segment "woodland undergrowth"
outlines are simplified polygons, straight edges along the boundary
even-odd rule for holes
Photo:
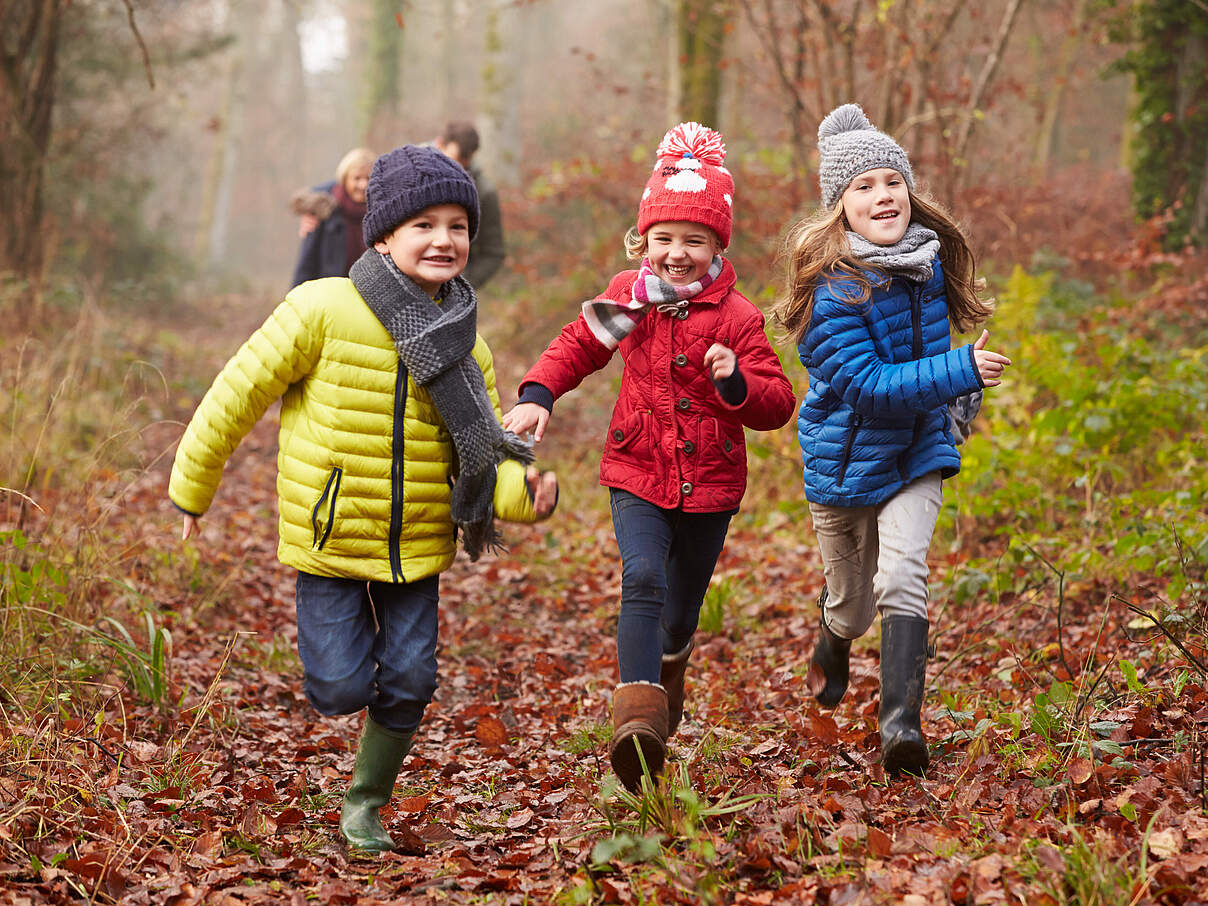
[[[290,632],[265,614],[289,595],[288,576],[255,566],[272,562],[272,499],[227,512],[223,539],[208,553],[173,543],[174,517],[161,498],[173,442],[233,338],[198,344],[164,319],[120,314],[62,283],[32,301],[22,286],[0,287],[0,419],[0,846],[5,877],[50,901],[189,898],[186,879],[201,866],[253,886],[247,901],[271,901],[294,884],[333,902],[354,902],[358,890],[422,891],[463,902],[749,902],[828,895],[832,902],[893,902],[897,892],[941,890],[953,902],[973,902],[992,860],[994,882],[1033,903],[1185,903],[1203,873],[1174,856],[1208,848],[1208,825],[1172,819],[1174,798],[1202,820],[1208,619],[1205,427],[1208,423],[1208,287],[1185,260],[1131,247],[1115,281],[1056,256],[989,274],[998,306],[991,333],[1014,360],[1005,387],[989,392],[959,480],[949,484],[933,554],[934,626],[928,726],[942,770],[928,786],[890,787],[875,763],[875,671],[856,666],[848,710],[830,715],[800,707],[818,578],[793,426],[750,438],[751,485],[703,609],[698,710],[718,718],[689,732],[663,783],[630,796],[600,767],[612,649],[589,652],[563,634],[510,673],[508,645],[528,651],[492,608],[529,601],[560,608],[605,638],[615,618],[611,537],[595,483],[595,428],[606,424],[610,388],[568,406],[564,423],[581,426],[541,452],[559,473],[577,525],[531,529],[512,557],[473,573],[447,599],[460,614],[444,655],[459,666],[448,701],[434,704],[427,746],[392,813],[417,829],[414,860],[367,869],[332,855],[330,819],[346,763],[347,729],[274,727],[294,757],[282,774],[241,769],[239,753],[262,718],[304,714]],[[590,290],[573,274],[535,298],[513,283],[484,315],[505,396],[538,346]],[[526,748],[522,728],[554,691],[577,704]],[[256,480],[271,489],[271,431],[254,446]],[[768,329],[800,396],[807,381],[786,340]],[[927,880],[912,874],[909,845],[947,867]],[[460,734],[483,752],[437,757]],[[516,865],[544,879],[528,893],[514,878]],[[204,657],[184,657],[183,639],[208,644]],[[512,783],[501,787],[494,756],[509,760]],[[857,643],[857,665],[877,648],[875,635]],[[766,307],[771,276],[748,290]],[[495,698],[470,698],[475,682],[488,685]],[[571,822],[557,816],[573,801],[582,807]]]

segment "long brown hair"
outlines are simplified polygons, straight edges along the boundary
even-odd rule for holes
[[[773,310],[773,315],[799,344],[804,337],[811,321],[815,290],[821,281],[833,275],[844,279],[850,290],[845,292],[844,301],[854,305],[861,305],[870,298],[873,287],[868,271],[877,271],[853,257],[846,234],[848,228],[841,199],[831,210],[824,209],[794,226],[784,241],[782,253],[786,260],[785,288]],[[993,300],[983,300],[984,281],[976,277],[975,258],[962,231],[947,212],[936,203],[910,192],[911,220],[936,232],[940,242],[939,257],[944,277],[950,323],[959,332],[966,332],[988,318],[994,309]]]

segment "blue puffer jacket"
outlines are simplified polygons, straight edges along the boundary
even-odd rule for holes
[[[864,506],[880,504],[912,480],[938,469],[944,479],[957,474],[961,461],[949,428],[947,404],[958,396],[982,388],[970,344],[951,351],[947,304],[939,258],[933,262],[933,276],[924,286],[896,275],[887,286],[874,287],[871,299],[858,307],[842,300],[852,283],[838,276],[822,283],[816,291],[810,326],[798,349],[801,362],[809,370],[809,388],[798,415],[799,439],[803,453],[806,497],[812,502],[835,506]]]

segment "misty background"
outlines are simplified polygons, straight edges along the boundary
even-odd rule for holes
[[[297,222],[287,205],[294,190],[330,179],[343,152],[362,144],[380,153],[401,143],[431,141],[449,118],[471,119],[483,138],[476,162],[500,188],[509,253],[499,284],[505,287],[544,273],[533,262],[545,254],[606,267],[621,263],[620,236],[630,222],[658,139],[678,120],[696,118],[724,132],[737,187],[735,254],[769,264],[779,230],[816,199],[814,135],[820,118],[835,104],[854,100],[908,149],[923,185],[970,220],[958,201],[970,192],[1040,190],[1055,179],[1106,179],[1126,207],[1130,78],[1109,68],[1124,50],[1109,34],[1113,20],[1099,0],[831,2],[823,0],[728,0],[721,2],[530,0],[262,0],[153,0],[135,5],[92,0],[68,5],[61,21],[59,79],[45,187],[47,268],[133,286],[169,272],[283,293],[298,245]],[[996,202],[994,220],[1014,219],[1014,213]]]

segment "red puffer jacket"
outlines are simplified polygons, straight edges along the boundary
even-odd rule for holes
[[[781,428],[794,414],[795,393],[766,337],[762,312],[735,289],[736,275],[728,261],[716,281],[677,315],[650,311],[618,346],[624,363],[620,392],[608,429],[601,466],[601,484],[626,490],[660,507],[715,513],[737,508],[747,484],[744,426],[758,431]],[[608,363],[613,352],[598,341],[581,316],[562,330],[521,382],[547,387],[555,400]],[[742,404],[730,406],[721,399],[702,360],[714,341],[733,349],[748,392]],[[628,302],[638,271],[632,270],[615,275],[601,298]]]

